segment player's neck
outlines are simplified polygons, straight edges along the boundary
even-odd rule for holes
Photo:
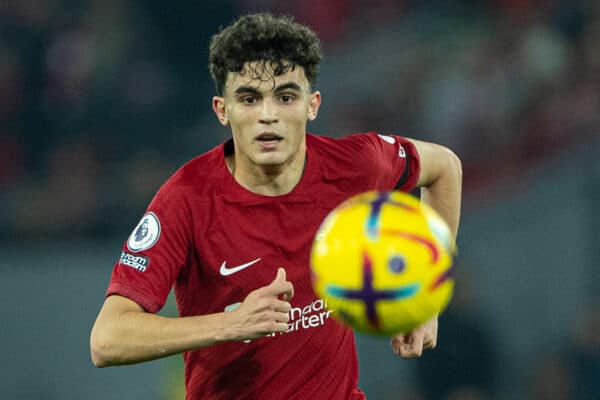
[[[303,175],[306,161],[306,151],[303,151],[295,157],[284,164],[267,166],[254,164],[247,159],[233,154],[225,158],[229,170],[236,181],[242,186],[248,190],[255,193],[268,196],[276,196],[286,194],[290,192],[296,187]]]

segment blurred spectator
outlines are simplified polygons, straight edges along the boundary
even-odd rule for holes
[[[95,153],[89,145],[80,143],[65,143],[56,146],[50,154],[46,169],[46,174],[40,179],[33,179],[14,191],[8,200],[9,220],[14,228],[16,234],[31,237],[45,236],[54,237],[58,235],[79,235],[89,233],[85,231],[96,221],[99,195],[98,191],[97,160]]]
[[[486,395],[480,388],[469,386],[464,387],[458,387],[451,390],[449,394],[447,394],[444,400],[488,400],[492,398],[488,395]]]
[[[23,100],[21,95],[23,90],[22,81],[19,75],[20,66],[18,60],[15,56],[13,51],[3,47],[0,41],[0,190],[5,190],[9,184],[14,184],[19,177],[25,172],[22,137],[22,127],[19,121]]]
[[[316,31],[323,42],[323,45],[328,46],[340,39],[348,27],[348,20],[351,16],[352,10],[352,3],[346,0],[332,0],[328,1],[312,0],[307,0],[299,2],[283,2],[275,0],[238,0],[233,2],[240,13],[255,12],[263,10],[269,10],[274,13],[285,14],[294,16],[297,20],[309,26]],[[378,9],[371,4],[370,9]]]
[[[497,0],[492,2],[392,1],[331,1],[215,0],[169,3],[157,0],[6,0],[0,2],[0,239],[124,238],[163,181],[184,162],[227,138],[209,108],[214,91],[206,66],[206,46],[212,33],[239,13],[258,10],[289,13],[318,31],[326,47],[323,86],[325,112],[308,128],[313,132],[337,136],[369,129],[438,142],[452,147],[463,159],[465,196],[478,196],[505,180],[517,181],[529,170],[600,135],[600,1]],[[493,398],[497,369],[493,338],[486,330],[464,277],[458,280],[455,299],[441,319],[439,348],[414,365],[420,393],[405,393],[403,399],[484,400]],[[562,351],[545,353],[531,369],[529,397],[536,400],[570,399],[595,400],[600,392],[599,311],[586,309],[567,336]],[[503,196],[495,192],[491,202],[503,202]]]
[[[465,193],[469,196],[480,193],[504,179],[513,179],[542,158],[555,154],[600,133],[600,92],[596,89],[600,79],[600,7],[591,2],[498,1],[484,4],[377,0],[366,7],[361,1],[287,2],[232,0],[174,4],[167,9],[161,1],[99,0],[56,2],[35,0],[0,2],[0,181],[0,207],[7,211],[10,200],[57,185],[56,172],[48,172],[48,160],[61,156],[65,143],[82,146],[92,159],[70,161],[95,164],[88,183],[80,185],[91,217],[78,221],[89,226],[73,230],[53,217],[34,214],[27,202],[13,202],[15,219],[0,215],[4,234],[24,233],[19,217],[39,225],[28,234],[64,229],[63,234],[85,233],[93,236],[111,231],[103,221],[117,221],[112,228],[126,232],[160,180],[188,159],[225,139],[208,106],[213,90],[206,68],[206,43],[219,24],[232,18],[234,13],[256,10],[284,11],[318,30],[328,51],[322,70],[336,76],[324,86],[324,107],[332,107],[309,128],[315,132],[338,136],[354,131],[374,129],[438,142],[452,147],[463,159]],[[126,175],[146,176],[132,185]],[[118,203],[109,193],[120,193]]]
[[[597,399],[600,388],[600,342],[597,333],[600,328],[600,312],[595,305],[588,308],[584,308],[577,317],[574,324],[568,328],[565,339],[567,343],[562,343],[557,350],[544,354],[532,368],[531,398],[535,400],[568,400],[572,399],[583,400]]]
[[[600,332],[600,311],[596,304],[591,305],[587,308],[583,309],[575,325],[575,335],[572,348],[568,352],[572,377],[575,388],[575,398],[579,400],[591,400],[597,398],[600,391],[600,355],[600,336],[596,333]]]
[[[480,316],[481,310],[477,308],[478,302],[472,289],[467,267],[458,274],[454,297],[448,308],[440,317],[440,327],[438,343],[435,351],[427,354],[414,365],[419,388],[426,400],[487,400],[493,395],[494,381],[497,372],[495,343]]]
[[[572,380],[564,360],[559,356],[555,354],[550,354],[538,362],[532,370],[534,372],[531,384],[531,394],[530,396],[532,400],[567,400],[576,399]]]

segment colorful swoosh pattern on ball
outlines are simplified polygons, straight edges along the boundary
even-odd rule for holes
[[[412,284],[394,289],[378,290],[373,287],[373,274],[372,261],[366,252],[363,252],[363,286],[360,290],[353,289],[349,289],[334,285],[327,285],[325,289],[328,295],[333,297],[356,300],[360,300],[365,304],[367,317],[368,320],[373,327],[380,329],[380,324],[376,309],[376,302],[380,300],[395,300],[413,296],[419,289],[419,284]]]
[[[383,235],[388,235],[401,237],[415,242],[426,247],[431,255],[431,259],[432,263],[436,263],[439,259],[440,255],[438,248],[434,242],[426,238],[412,233],[399,230],[391,229],[385,229],[379,233]]]
[[[378,238],[381,215],[381,211],[384,204],[400,207],[413,212],[418,212],[415,208],[399,202],[390,199],[390,193],[386,192],[381,192],[375,200],[371,202],[371,208],[369,216],[366,223],[366,231],[369,238],[374,239]]]
[[[455,269],[455,265],[453,263],[450,267],[439,276],[437,278],[435,281],[433,281],[429,288],[430,293],[436,289],[449,279],[453,278]]]

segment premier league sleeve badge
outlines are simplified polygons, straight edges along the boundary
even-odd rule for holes
[[[161,229],[158,217],[153,212],[148,212],[142,217],[140,221],[134,229],[128,239],[127,244],[128,249],[133,252],[138,252],[146,250],[156,244],[160,236]]]

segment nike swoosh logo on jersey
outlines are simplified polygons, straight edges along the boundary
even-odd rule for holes
[[[244,264],[239,265],[239,266],[228,268],[226,265],[226,261],[223,262],[220,267],[220,274],[223,276],[228,276],[238,272],[253,265],[261,260],[261,258],[258,258],[254,260]]]

